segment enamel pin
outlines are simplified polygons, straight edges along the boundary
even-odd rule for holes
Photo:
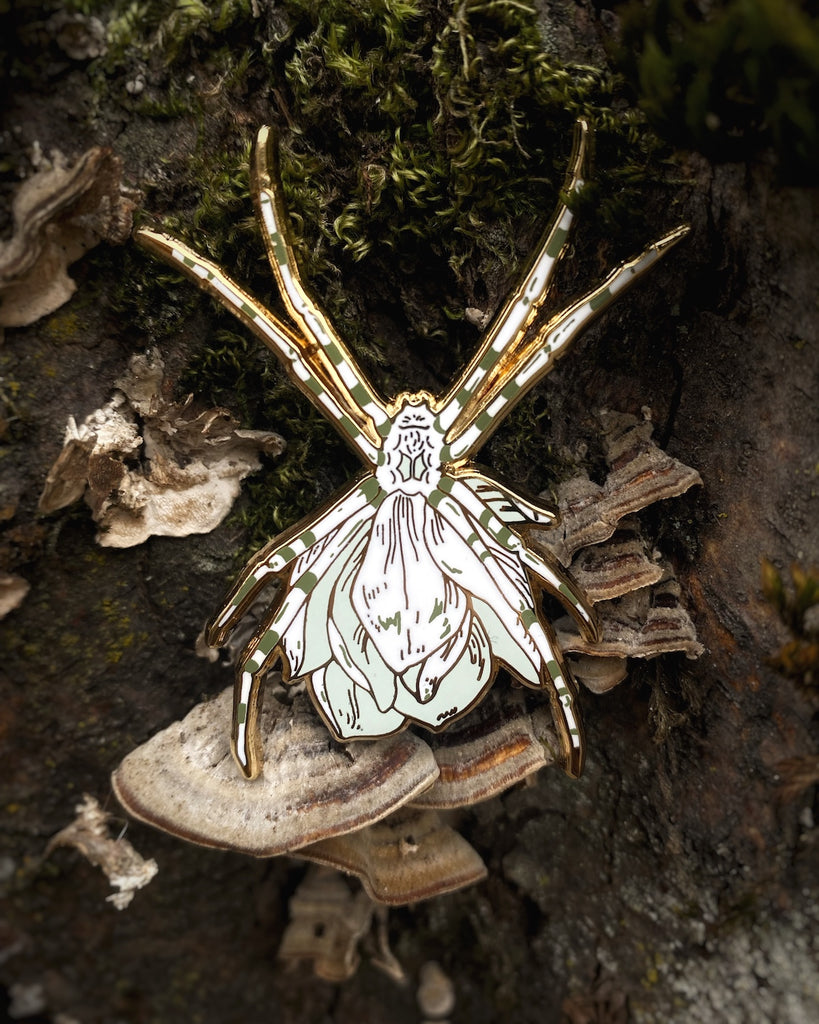
[[[472,709],[489,689],[501,664],[526,686],[548,692],[568,774],[578,776],[583,764],[583,738],[574,685],[541,608],[542,591],[560,600],[589,638],[597,629],[590,601],[553,559],[526,546],[525,529],[555,524],[555,510],[522,497],[470,461],[511,409],[549,370],[590,321],[688,231],[682,226],[659,240],[572,305],[536,322],[570,231],[574,214],[561,202],[523,278],[497,314],[474,357],[444,396],[407,391],[386,402],[378,395],[303,284],[294,257],[277,169],[277,148],[273,131],[262,127],[252,156],[251,183],[256,213],[272,268],[293,328],[250,297],[217,266],[175,239],[145,229],[136,233],[139,243],[177,268],[245,323],[283,362],[295,384],[333,422],[367,467],[329,505],[273,539],[250,560],[207,629],[208,643],[219,647],[272,579],[280,580],[274,600],[237,664],[232,748],[243,773],[252,779],[262,770],[258,726],[260,690],[264,675],[279,662],[286,680],[304,679],[318,711],[338,741],[390,736],[412,722],[437,732]],[[589,129],[579,122],[566,187],[568,193],[581,189]]]

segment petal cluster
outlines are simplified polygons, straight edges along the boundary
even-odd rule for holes
[[[373,514],[355,516],[294,564],[286,604],[279,609],[276,626],[292,677],[308,677],[313,698],[338,739],[376,737],[395,732],[411,720],[437,731],[478,702],[494,679],[499,663],[504,663],[526,684],[541,687],[546,664],[553,658],[552,647],[537,616],[528,576],[517,555],[502,547],[454,497],[442,494],[437,506],[424,495],[396,491],[386,496]],[[319,567],[322,574],[310,590],[304,581],[315,577]]]

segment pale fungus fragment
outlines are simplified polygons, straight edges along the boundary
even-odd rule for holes
[[[23,578],[15,574],[0,571],[0,620],[22,604],[30,589],[30,584]]]
[[[80,12],[71,13],[61,10],[49,19],[46,26],[63,52],[72,60],[83,61],[104,55],[107,49],[106,42],[106,28],[97,17],[84,15]]]
[[[176,403],[165,396],[164,363],[155,351],[132,356],[127,373],[115,383],[117,389],[110,403],[90,414],[81,425],[69,418],[64,448],[49,471],[39,503],[40,513],[47,514],[64,507],[84,496],[100,529],[96,539],[103,546],[124,548],[137,545],[153,535],[178,536],[210,532],[224,519],[238,495],[242,479],[260,468],[259,451],[275,456],[283,450],[284,440],[274,432],[241,430],[226,409],[195,410],[190,399]]]
[[[67,273],[68,267],[101,241],[122,245],[130,237],[134,204],[133,197],[121,188],[122,160],[106,148],[94,147],[81,156],[71,168],[57,166],[35,173],[20,186],[13,202],[14,233],[10,240],[0,243],[0,327],[26,326],[57,309],[70,298],[77,287]]]
[[[611,656],[607,657],[586,655],[574,655],[569,657],[569,661],[574,678],[580,681],[587,689],[596,694],[603,694],[612,689],[624,680],[628,673],[627,658]]]
[[[416,995],[419,1008],[428,1020],[441,1021],[452,1013],[455,1007],[455,989],[452,981],[436,961],[429,961],[421,966],[419,974],[419,984]]]
[[[277,955],[280,960],[294,962],[311,961],[315,975],[329,982],[343,982],[353,976],[359,964],[358,943],[371,928],[374,904],[364,891],[353,892],[343,878],[334,870],[312,865],[289,902],[290,921],[285,931]]]
[[[200,706],[129,754],[111,776],[115,794],[130,815],[168,832],[198,844],[266,857],[299,850],[305,845],[338,836],[380,820],[433,783],[439,771],[428,745],[408,731],[376,742],[360,742],[343,747],[333,741],[304,693],[297,693],[289,704],[282,689],[280,703],[272,687],[262,713],[261,733],[264,751],[264,771],[251,782],[240,773],[231,754],[227,724],[231,718],[232,688]]]
[[[398,906],[412,903],[467,887],[484,879],[488,871],[479,854],[463,837],[444,823],[436,812],[422,809],[402,808],[385,819],[355,832],[320,841],[298,851],[299,857],[356,875],[372,899],[384,904]]]
[[[136,891],[149,883],[159,870],[155,860],[142,858],[128,841],[123,838],[111,839],[108,832],[109,814],[102,809],[95,798],[85,795],[82,803],[76,806],[76,819],[51,839],[46,850],[46,857],[56,848],[62,846],[73,846],[92,864],[101,867],[112,886],[119,890],[105,898],[119,910],[125,909],[130,903]]]
[[[559,746],[552,724],[550,710],[545,706],[528,713],[523,691],[496,687],[472,713],[445,732],[428,738],[441,773],[433,785],[413,800],[413,806],[443,809],[469,806],[497,795],[556,759]]]

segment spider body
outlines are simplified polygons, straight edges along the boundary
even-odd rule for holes
[[[259,305],[215,265],[174,239],[150,231],[138,231],[137,240],[191,277],[245,323],[282,359],[296,385],[330,418],[361,458],[366,470],[322,510],[270,541],[245,567],[207,631],[209,644],[220,646],[269,582],[279,578],[276,596],[237,665],[232,746],[240,768],[251,779],[261,771],[257,725],[261,682],[278,661],[286,679],[305,678],[315,705],[336,738],[342,741],[390,735],[414,721],[436,732],[471,709],[491,685],[501,664],[525,685],[548,692],[568,774],[578,776],[584,759],[582,729],[571,679],[539,604],[542,590],[561,601],[587,635],[595,637],[597,628],[591,602],[553,560],[526,545],[526,528],[554,524],[555,510],[523,497],[470,460],[513,406],[548,370],[591,319],[688,231],[680,227],[610,274],[602,284],[539,327],[537,320],[573,220],[569,207],[561,203],[526,273],[491,325],[478,351],[445,396],[404,392],[388,403],[379,397],[302,283],[292,249],[281,197],[272,132],[261,129],[253,156],[252,189],[272,268],[296,330]],[[568,191],[580,189],[588,129],[579,123],[567,184]]]

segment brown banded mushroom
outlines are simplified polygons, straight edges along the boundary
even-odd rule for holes
[[[433,783],[439,771],[429,746],[409,731],[377,741],[341,745],[334,742],[304,693],[296,694],[291,703],[277,700],[275,688],[269,687],[260,725],[264,752],[264,773],[250,782],[237,769],[229,748],[232,689],[194,708],[182,721],[176,722],[128,755],[112,775],[113,790],[125,809],[134,817],[177,836],[202,845],[267,857],[298,850],[306,845],[354,831],[385,817]]]
[[[592,602],[597,603],[610,600],[636,590],[656,584],[663,578],[664,568],[659,564],[658,555],[647,550],[648,546],[640,533],[639,525],[634,517],[628,517],[620,522],[616,531],[608,540],[579,551],[572,563],[572,575],[575,581],[584,591]]]
[[[371,898],[381,903],[398,906],[417,902],[475,884],[486,877],[487,869],[479,854],[462,836],[443,822],[435,811],[402,807],[385,819],[355,832],[326,839],[299,850],[296,856],[358,876]]]
[[[411,806],[443,809],[469,806],[497,795],[555,760],[559,746],[552,728],[550,711],[546,705],[529,714],[523,692],[496,686],[470,715],[452,725],[446,732],[432,736],[428,739],[441,773],[433,785],[414,799]]]
[[[697,639],[694,624],[680,602],[680,587],[669,568],[666,564],[665,578],[655,587],[643,588],[598,606],[601,630],[601,639],[592,645],[585,640],[568,617],[564,617],[555,624],[557,636],[562,650],[604,658],[651,657],[664,653],[681,652],[692,659],[700,656],[704,649]]]
[[[584,547],[597,544],[610,538],[623,518],[657,501],[678,496],[702,481],[697,472],[670,456],[656,445],[651,438],[653,427],[649,419],[638,420],[635,416],[603,410],[598,415],[603,431],[602,440],[610,473],[602,485],[596,484],[582,471],[557,487],[557,494],[560,522],[554,529],[533,531],[532,536],[551,551],[564,566],[569,566],[575,553]]]

